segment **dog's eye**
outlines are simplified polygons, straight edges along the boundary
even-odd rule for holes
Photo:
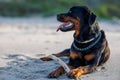
[[[69,14],[67,15],[72,17],[74,15],[70,13],[67,13]]]

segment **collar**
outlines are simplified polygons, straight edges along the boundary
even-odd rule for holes
[[[97,38],[99,37],[97,36],[99,36],[101,32],[99,32],[98,35],[96,35],[95,37],[88,40],[84,41],[83,42],[78,40],[75,36],[73,36],[75,41],[78,43],[88,43],[93,41]]]
[[[72,45],[74,48],[79,51],[85,51],[93,47],[94,46],[99,42],[100,39],[101,39],[102,33],[101,32],[98,33],[97,37],[91,39],[83,42],[79,41],[74,37],[74,39],[76,42],[78,42],[78,43],[88,43],[88,42],[91,42],[96,39],[97,40],[88,46],[84,48],[79,48],[79,47],[77,47],[73,41]],[[96,38],[97,38],[97,39]]]

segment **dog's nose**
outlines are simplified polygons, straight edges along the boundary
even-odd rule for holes
[[[66,14],[58,14],[57,17],[57,19],[64,19],[65,15]]]
[[[58,14],[57,16],[58,20],[60,18],[60,14]]]

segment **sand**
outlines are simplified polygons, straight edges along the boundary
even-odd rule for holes
[[[58,64],[54,61],[45,62],[40,60],[39,58],[51,54],[56,53],[70,47],[73,40],[73,32],[69,32],[65,33],[61,32],[56,32],[57,27],[59,24],[59,22],[57,22],[55,17],[45,18],[38,17],[34,17],[26,18],[28,17],[20,18],[8,18],[0,17],[0,80],[49,80],[49,78],[47,78],[47,76],[51,71],[56,69],[56,68],[61,65]],[[107,40],[108,40],[111,51],[111,55],[109,60],[105,66],[105,68],[98,72],[97,71],[93,73],[81,76],[81,80],[120,80],[120,51],[120,25],[120,20],[112,20],[110,21],[102,20],[98,22],[100,23],[101,29],[104,29],[106,33]],[[54,79],[50,79],[51,80],[69,80],[71,79],[67,78],[66,73],[58,78]],[[67,64],[69,58],[65,57],[60,59],[64,60]]]

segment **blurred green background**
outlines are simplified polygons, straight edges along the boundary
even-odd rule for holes
[[[103,18],[120,18],[120,0],[0,0],[0,16],[10,16],[14,17],[23,16],[30,16],[34,15],[41,16],[41,15],[46,17],[49,16],[53,16],[57,14],[58,13],[64,12],[68,11],[69,8],[73,6],[85,5],[90,7],[96,14],[98,17]]]

